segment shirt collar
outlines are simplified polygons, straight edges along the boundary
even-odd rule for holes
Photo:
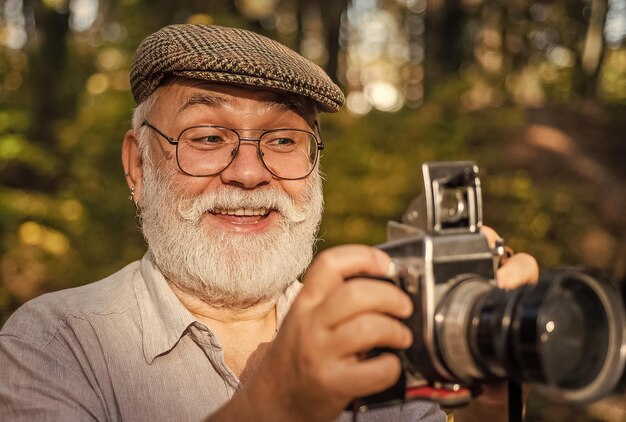
[[[279,298],[276,305],[276,312],[277,330],[281,326],[284,319],[293,302],[300,291],[303,285],[299,281],[295,281],[288,286],[283,293]]]
[[[148,364],[152,363],[157,356],[167,353],[174,348],[190,325],[199,325],[206,329],[204,325],[198,322],[179,300],[154,262],[152,253],[148,251],[141,260],[140,270],[136,275],[134,281],[134,288],[137,296],[143,332],[143,346],[144,356]],[[296,281],[288,286],[278,300],[276,305],[277,327],[279,327],[302,286],[300,282]]]
[[[179,300],[155,264],[151,253],[149,250],[141,260],[140,273],[135,277],[134,284],[142,322],[143,334],[143,349],[146,360],[150,365],[156,357],[169,351],[176,345],[189,326],[196,323],[195,319]]]

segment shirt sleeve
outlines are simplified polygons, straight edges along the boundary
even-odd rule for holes
[[[69,353],[62,357],[57,355],[33,339],[0,332],[0,414],[3,420],[20,421],[97,421],[111,420],[105,413],[100,398],[88,380],[77,359]]]

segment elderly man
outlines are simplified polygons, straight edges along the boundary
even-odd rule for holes
[[[396,356],[387,354],[366,361],[359,358],[362,352],[378,346],[405,348],[412,342],[410,331],[397,320],[411,314],[410,299],[393,285],[360,278],[347,283],[345,279],[358,274],[385,275],[391,261],[382,251],[366,246],[343,246],[321,253],[306,272],[303,285],[296,280],[310,264],[323,203],[318,162],[323,145],[319,130],[318,111],[336,112],[344,100],[341,92],[318,67],[278,43],[244,30],[198,25],[169,26],[148,37],[137,50],[131,76],[132,90],[138,106],[123,143],[122,162],[149,249],[143,259],[94,284],[42,296],[26,304],[10,318],[0,335],[0,412],[5,420],[269,420],[330,420],[349,417],[343,410],[353,398],[383,390],[396,382],[402,368]],[[406,406],[369,412],[361,420],[446,420],[435,404],[415,402]],[[514,285],[536,279],[535,261],[521,253],[510,259],[500,275]]]

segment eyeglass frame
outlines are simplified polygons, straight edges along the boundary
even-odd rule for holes
[[[146,126],[153,130],[170,144],[176,146],[176,159],[178,167],[183,173],[192,177],[209,177],[218,175],[229,167],[233,163],[239,152],[242,141],[257,142],[257,155],[260,161],[263,165],[274,177],[284,180],[300,180],[306,178],[313,172],[320,157],[320,153],[324,148],[324,144],[322,140],[312,132],[303,129],[295,128],[281,128],[265,130],[266,129],[237,129],[214,125],[195,125],[183,129],[175,140],[156,127],[148,120],[145,118],[140,127]],[[178,153],[178,147],[181,135],[189,129],[209,127],[228,130],[235,133],[239,139],[235,150],[236,152],[232,157],[228,164],[222,169],[214,173],[206,175],[200,175],[192,174],[184,170],[180,163]],[[292,130],[310,134],[317,143],[315,158],[311,164],[311,168],[307,174],[303,176],[295,178],[288,178],[277,175],[270,169],[263,159],[260,143],[262,137],[269,133]],[[262,131],[258,137],[242,137],[239,132],[244,130]],[[319,134],[319,126],[316,120],[314,125]]]

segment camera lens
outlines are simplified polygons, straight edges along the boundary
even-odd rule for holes
[[[615,386],[621,376],[624,364],[624,319],[622,306],[617,292],[587,274],[570,270],[544,272],[538,286],[521,288],[511,316],[512,322],[508,340],[510,352],[507,366],[519,380],[537,383],[571,401],[591,401],[607,393]]]
[[[609,325],[607,316],[600,300],[587,285],[571,280],[556,286],[548,291],[540,309],[537,321],[538,353],[541,358],[546,383],[563,388],[579,388],[591,382],[600,371],[609,343]]]
[[[477,278],[464,280],[456,284],[441,301],[436,317],[438,355],[450,373],[462,381],[485,381],[504,378],[514,378],[521,382],[535,383],[569,401],[591,401],[607,393],[615,386],[621,375],[624,364],[624,317],[619,295],[608,286],[586,274],[571,270],[554,270],[542,273],[539,284],[507,291],[496,288],[486,280]]]

